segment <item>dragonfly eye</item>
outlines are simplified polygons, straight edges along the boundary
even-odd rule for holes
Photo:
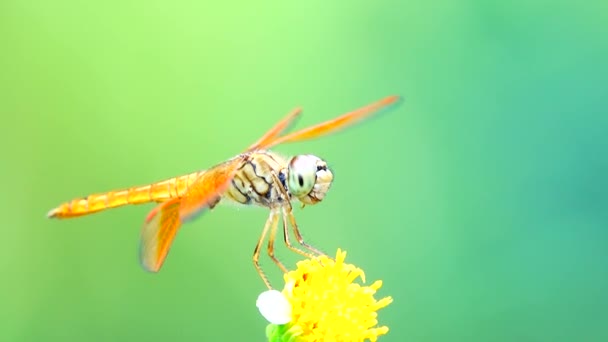
[[[326,163],[318,157],[311,155],[300,155],[291,158],[288,166],[289,172],[287,185],[291,194],[296,197],[302,202],[306,204],[315,204],[323,199],[331,184],[333,176]]]
[[[291,194],[297,197],[305,196],[313,189],[316,179],[316,157],[307,155],[300,155],[292,158],[289,163],[289,171],[288,186]]]

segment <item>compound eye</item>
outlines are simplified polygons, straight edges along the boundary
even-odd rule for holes
[[[289,163],[289,170],[288,187],[292,195],[299,197],[307,195],[311,192],[315,184],[316,180],[317,163],[319,158],[307,155],[300,155],[292,158]]]

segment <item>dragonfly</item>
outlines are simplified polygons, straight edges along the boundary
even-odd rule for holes
[[[141,229],[139,256],[142,267],[149,272],[158,272],[166,259],[177,233],[182,225],[214,207],[223,200],[245,205],[255,205],[268,208],[270,212],[254,250],[252,259],[256,270],[268,288],[272,287],[259,262],[261,250],[268,234],[267,254],[284,273],[288,270],[275,255],[274,248],[279,222],[282,221],[283,239],[288,249],[308,258],[325,254],[304,240],[293,213],[293,201],[299,201],[302,206],[317,204],[324,199],[333,181],[333,173],[324,160],[314,155],[304,154],[286,158],[269,150],[280,144],[309,140],[333,133],[367,118],[399,100],[399,96],[389,96],[375,102],[322,123],[289,133],[289,129],[302,112],[301,108],[294,109],[245,150],[233,158],[207,169],[145,185],[89,195],[66,202],[48,212],[47,217],[61,219],[78,217],[130,204],[158,203],[147,216]],[[288,237],[291,230],[300,246],[294,245]]]

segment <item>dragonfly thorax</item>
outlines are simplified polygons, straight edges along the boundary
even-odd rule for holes
[[[322,201],[330,187],[333,180],[333,175],[326,162],[318,157],[313,155],[298,155],[291,158],[288,163],[287,174],[287,187],[291,195],[295,197],[304,204],[312,205]]]

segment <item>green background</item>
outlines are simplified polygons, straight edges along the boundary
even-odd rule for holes
[[[45,212],[66,200],[96,192],[143,184],[209,167],[238,153],[295,106],[305,107],[298,127],[320,122],[388,95],[401,94],[405,101],[397,108],[340,134],[314,141],[281,146],[277,151],[284,154],[314,153],[328,160],[336,179],[324,203],[295,212],[309,242],[333,254],[338,247],[348,250],[348,260],[365,269],[369,280],[382,279],[385,283],[378,296],[393,295],[395,302],[380,312],[379,321],[392,329],[383,341],[608,341],[608,86],[608,2],[515,1],[511,2],[302,1],[226,2],[184,1],[4,1],[0,3],[1,216],[0,263],[0,341],[262,341],[265,324],[254,303],[264,287],[252,265],[251,255],[268,210],[222,206],[183,228],[161,273],[144,273],[137,260],[139,228],[151,205],[123,208],[70,221],[46,220]],[[262,261],[276,285],[281,275],[267,258]],[[296,258],[282,248],[278,254],[292,266]]]

